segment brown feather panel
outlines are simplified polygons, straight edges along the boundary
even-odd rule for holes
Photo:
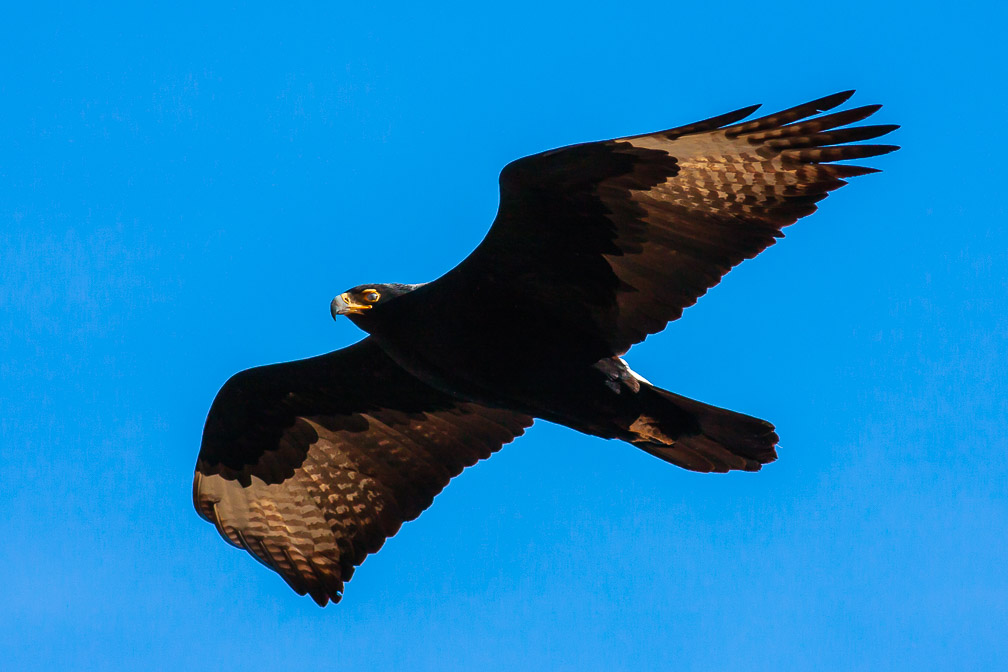
[[[840,144],[876,138],[899,128],[893,125],[867,126],[828,130],[876,111],[874,106],[823,117],[819,123],[804,118],[845,102],[853,92],[845,92],[732,127],[687,134],[674,131],[641,136],[623,141],[637,149],[659,150],[675,158],[678,170],[660,184],[621,193],[601,184],[598,191],[616,225],[619,253],[604,255],[621,283],[617,299],[620,314],[612,328],[616,350],[621,351],[677,318],[736,264],[759,253],[783,235],[782,229],[816,210],[816,203],[844,184],[830,167],[820,163],[876,156],[897,149],[887,145],[846,145]],[[654,307],[671,303],[676,304],[656,320]],[[640,272],[641,267],[653,270],[649,275]],[[643,210],[643,216],[634,216],[635,209]]]
[[[675,157],[680,170],[663,183],[640,191],[631,191],[630,201],[646,210],[643,220],[655,232],[673,231],[672,236],[659,234],[637,254],[631,253],[628,245],[620,244],[623,254],[605,256],[622,282],[624,296],[619,297],[620,321],[628,325],[622,336],[632,343],[655,331],[653,318],[644,323],[639,317],[646,302],[665,296],[680,298],[681,304],[666,314],[667,320],[677,319],[683,310],[719,281],[730,268],[762,251],[782,235],[782,228],[815,211],[817,202],[846,183],[836,178],[830,166],[820,170],[817,163],[873,156],[891,151],[896,147],[872,145],[826,146],[878,137],[898,128],[894,125],[857,127],[808,134],[811,130],[829,127],[875,109],[860,107],[856,114],[814,125],[814,120],[800,123],[802,134],[787,134],[788,126],[774,127],[844,102],[850,94],[841,94],[734,127],[685,137],[674,134],[670,141],[664,133],[631,139],[633,147],[662,150]],[[633,281],[635,258],[665,256],[661,269],[645,283]],[[686,285],[690,291],[683,292],[683,277],[676,266],[690,266],[690,258],[707,261],[711,273],[691,273]],[[671,285],[667,290],[654,288],[661,284]]]
[[[299,594],[309,594],[320,605],[341,599],[344,584],[367,555],[375,552],[408,521],[417,517],[454,476],[523,433],[533,420],[528,416],[458,400],[423,385],[366,342],[319,358],[245,371],[223,387],[210,412],[192,489],[195,507],[231,544],[243,548],[277,573]],[[238,415],[248,422],[228,438],[219,431],[229,417]],[[244,435],[246,431],[270,439],[267,444]]]

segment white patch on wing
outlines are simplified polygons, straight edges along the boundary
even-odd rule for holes
[[[627,370],[634,378],[640,382],[650,385],[652,385],[648,380],[631,369],[625,360],[620,357],[619,360],[627,369]]]

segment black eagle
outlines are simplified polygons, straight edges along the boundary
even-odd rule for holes
[[[733,267],[773,244],[785,227],[816,210],[816,203],[850,179],[876,170],[837,162],[879,155],[898,149],[892,145],[850,144],[888,134],[896,125],[849,126],[877,112],[878,104],[822,115],[846,101],[854,92],[843,92],[747,122],[756,105],[672,130],[561,148],[513,161],[500,172],[500,208],[486,239],[461,263],[436,281],[420,285],[366,284],[342,293],[331,302],[332,317],[346,315],[370,336],[352,346],[315,358],[245,370],[230,378],[215,398],[206,421],[193,487],[194,507],[228,540],[279,573],[293,589],[322,605],[339,599],[356,566],[429,505],[452,477],[517,437],[539,417],[595,436],[626,441],[665,461],[698,472],[754,471],[777,458],[775,428],[765,421],[701,403],[658,388],[630,370],[620,355],[679,316]]]

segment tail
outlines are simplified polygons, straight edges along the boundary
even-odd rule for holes
[[[779,439],[772,424],[756,418],[706,404],[648,385],[641,385],[639,397],[642,403],[642,413],[629,428],[634,437],[630,440],[634,445],[661,459],[692,471],[705,472],[726,472],[732,470],[758,471],[762,465],[778,459],[775,447]]]

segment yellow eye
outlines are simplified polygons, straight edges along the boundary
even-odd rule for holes
[[[369,303],[373,303],[377,302],[380,298],[380,293],[373,289],[369,289],[362,292],[362,297],[365,301]]]

